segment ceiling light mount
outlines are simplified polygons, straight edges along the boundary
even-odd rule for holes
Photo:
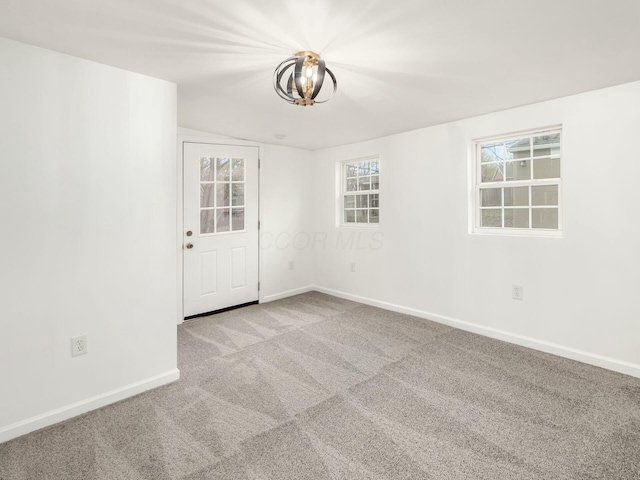
[[[326,66],[319,54],[309,51],[300,51],[283,61],[274,71],[274,89],[281,98],[289,103],[302,106],[313,105],[317,103],[324,103],[333,97],[337,89],[337,84],[335,76]],[[327,98],[317,99],[323,85],[327,73],[333,82],[333,93]]]

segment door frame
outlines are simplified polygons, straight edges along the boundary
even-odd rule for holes
[[[177,300],[177,324],[182,324],[184,320],[184,292],[183,288],[184,270],[184,184],[184,143],[201,143],[205,144],[247,147],[256,147],[258,152],[258,220],[262,225],[261,210],[261,177],[260,166],[262,147],[260,143],[241,140],[203,132],[192,131],[178,127],[177,143],[176,184],[177,199],[176,204],[176,278]],[[259,228],[258,233],[258,282],[262,284],[261,230]],[[262,304],[262,289],[258,290],[258,301]]]

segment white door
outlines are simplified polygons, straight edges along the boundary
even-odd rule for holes
[[[184,169],[184,316],[188,317],[258,301],[258,148],[194,143],[184,143],[183,155]]]

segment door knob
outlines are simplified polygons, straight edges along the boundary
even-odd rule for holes
[[[190,236],[188,237],[192,236],[192,231],[190,230],[186,232],[186,236]]]
[[[195,246],[191,243],[187,243],[189,244],[186,244],[186,248],[189,249],[191,249]]]

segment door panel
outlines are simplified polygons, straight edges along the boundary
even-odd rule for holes
[[[184,313],[185,317],[196,315],[258,300],[258,147],[245,147],[192,143],[184,143],[184,150]]]

